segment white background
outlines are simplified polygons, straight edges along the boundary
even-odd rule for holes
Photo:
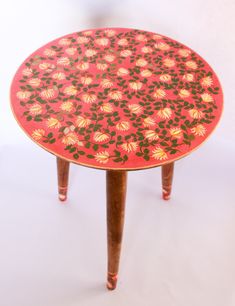
[[[0,1],[0,104],[1,108],[0,115],[0,306],[86,306],[90,305],[167,306],[235,306],[235,165],[234,161],[235,151],[235,92],[234,61],[235,37],[235,0],[154,0],[108,0],[42,0],[38,1],[22,0]],[[93,27],[106,27],[110,26],[139,28],[167,35],[187,45],[204,57],[215,70],[222,84],[225,98],[225,107],[222,119],[217,129],[207,142],[192,154],[176,163],[172,198],[168,203],[161,200],[160,168],[129,173],[129,177],[125,228],[118,287],[116,291],[110,293],[105,289],[106,261],[105,184],[105,172],[71,165],[69,197],[66,206],[58,202],[57,197],[55,158],[34,144],[18,127],[11,113],[9,105],[9,87],[16,69],[27,56],[42,45],[65,34]]]

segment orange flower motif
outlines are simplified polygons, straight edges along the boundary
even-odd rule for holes
[[[70,59],[67,57],[62,57],[57,60],[57,65],[66,66],[68,66],[70,63]]]
[[[132,55],[132,51],[127,49],[128,50],[123,50],[120,52],[120,56],[125,57],[131,56]]]
[[[206,132],[206,128],[201,124],[200,124],[195,127],[191,129],[191,132],[196,135],[199,136],[204,136]]]
[[[199,119],[203,117],[204,116],[203,112],[196,109],[191,109],[190,111],[189,109],[189,114],[192,118],[197,119]]]
[[[111,29],[108,29],[104,31],[107,36],[109,37],[113,37],[116,33],[116,31]]]
[[[208,103],[209,102],[213,102],[213,98],[210,94],[206,93],[205,93],[201,95],[201,97],[203,101],[204,102]]]
[[[95,132],[93,138],[96,142],[100,142],[107,141],[110,137],[108,134],[100,132]]]
[[[93,49],[88,49],[85,51],[85,55],[88,57],[91,57],[97,54],[97,51]]]
[[[202,86],[207,87],[211,86],[213,83],[213,79],[209,76],[202,78],[200,82]]]
[[[137,150],[138,146],[137,142],[126,142],[128,143],[123,143],[121,146],[123,150],[127,151],[129,153]]]
[[[154,159],[162,160],[166,160],[168,158],[167,154],[162,148],[158,147],[157,147],[151,152],[153,153],[152,156]]]
[[[149,77],[153,74],[152,73],[150,70],[146,69],[144,70],[142,70],[140,74],[141,74],[142,77]]]
[[[101,107],[100,105],[100,110],[104,112],[109,113],[113,112],[113,108],[112,104],[108,103],[104,103]]]
[[[47,119],[46,123],[48,127],[49,128],[53,129],[57,129],[61,127],[61,124],[58,119],[51,117]]]
[[[185,89],[181,89],[179,92],[179,96],[182,98],[186,98],[190,96],[190,92],[189,91]]]
[[[83,34],[83,35],[88,36],[92,35],[93,31],[89,30],[88,31],[84,31]]]
[[[182,137],[182,129],[180,128],[175,127],[177,128],[171,128],[170,131],[171,136],[172,136],[177,139],[183,138]]]
[[[163,74],[158,78],[163,82],[167,82],[171,81],[171,75],[167,74]]]
[[[66,38],[63,38],[59,40],[58,44],[61,45],[65,46],[70,44],[71,43],[70,39]]]
[[[76,67],[77,69],[81,71],[85,71],[85,70],[89,69],[89,64],[90,63],[81,61]]]
[[[27,76],[31,76],[33,73],[32,69],[30,68],[26,68],[22,70],[22,75]]]
[[[163,109],[158,111],[158,113],[157,113],[160,118],[163,119],[168,119],[170,118],[172,114],[172,110],[169,108],[165,108]]]
[[[121,46],[125,46],[128,45],[128,40],[124,38],[119,40],[118,40],[117,44]]]
[[[64,73],[62,72],[55,72],[52,76],[53,79],[60,80],[64,80],[66,77]]]
[[[69,132],[69,133],[64,136],[63,136],[62,140],[61,140],[63,144],[68,145],[73,145],[77,143],[78,142],[78,138],[76,134],[72,132]]]
[[[83,128],[81,127],[86,127],[91,124],[91,120],[88,118],[86,118],[82,116],[78,116],[76,120],[76,123],[77,127]]]
[[[65,49],[65,52],[69,55],[75,55],[77,53],[77,49],[73,47]]]
[[[136,35],[135,39],[138,41],[146,42],[147,41],[147,37],[143,34],[140,34]]]
[[[166,96],[166,92],[165,91],[161,89],[157,89],[153,95],[155,98],[164,98]]]
[[[146,117],[143,121],[143,125],[146,127],[150,127],[155,125],[156,124],[155,120],[151,117]]]
[[[154,46],[154,47],[163,51],[169,50],[170,48],[171,47],[167,44],[163,42],[158,42],[160,43],[156,43]]]
[[[24,101],[29,99],[30,95],[31,97],[31,92],[29,91],[18,91],[16,94],[17,98],[21,100],[25,100]]]
[[[49,57],[56,55],[56,51],[51,49],[45,49],[43,53],[45,55]]]
[[[72,85],[70,86],[65,87],[63,93],[64,93],[69,96],[76,95],[77,94],[77,90],[75,86]]]
[[[119,76],[125,76],[129,74],[129,70],[125,68],[122,67],[118,69],[117,74]]]
[[[144,84],[139,81],[135,81],[137,82],[129,82],[129,87],[134,90],[137,91],[141,89],[143,85]]]
[[[107,151],[103,151],[103,152],[96,153],[95,158],[95,160],[99,162],[99,163],[103,163],[104,164],[108,162],[109,158],[109,153]]]
[[[60,106],[61,110],[68,112],[71,112],[73,109],[73,103],[70,101],[65,101],[67,102],[63,102]]]
[[[187,67],[194,70],[198,68],[198,66],[196,62],[194,61],[187,61],[186,64]]]
[[[130,129],[130,123],[127,121],[122,121],[116,124],[116,129],[122,131],[126,131]]]
[[[48,100],[50,100],[56,98],[56,97],[58,93],[58,91],[52,88],[47,88],[49,89],[42,90],[40,94],[41,98]]]
[[[42,106],[40,104],[36,103],[32,105],[29,109],[31,115],[38,115],[42,113]]]
[[[77,39],[77,43],[80,44],[84,44],[88,43],[90,39],[87,37],[83,36],[79,36]]]
[[[122,100],[122,92],[120,91],[112,91],[114,92],[110,92],[109,95],[110,98],[118,101],[121,100]]]
[[[143,67],[147,65],[149,63],[143,58],[141,58],[136,61],[136,66]]]
[[[81,77],[81,79],[80,79],[82,84],[84,85],[88,85],[92,83],[92,78],[90,77]]]
[[[175,62],[173,59],[167,58],[163,60],[163,64],[167,67],[169,68],[174,67],[176,63]]]
[[[162,36],[158,34],[154,34],[153,36],[152,34],[152,38],[155,40],[163,39],[162,38]]]
[[[159,137],[157,133],[153,130],[149,130],[145,131],[145,138],[149,139],[151,141],[160,139],[159,138]]]
[[[50,63],[44,62],[40,64],[39,65],[39,69],[44,70],[47,72],[51,72],[55,67],[55,65]]]
[[[182,78],[183,80],[191,82],[194,80],[194,75],[190,73],[186,73],[188,74],[184,74]]]
[[[37,129],[32,132],[32,137],[36,140],[40,140],[45,134],[45,130],[41,129]]]
[[[148,46],[145,46],[141,48],[141,52],[148,54],[146,53],[152,53],[153,51],[153,49],[152,48]]]
[[[108,62],[113,62],[114,61],[116,57],[112,54],[108,54],[104,56],[104,60],[106,60]]]
[[[105,63],[97,63],[96,67],[97,67],[98,70],[102,70],[103,71],[107,69],[108,67],[109,66]]]
[[[82,101],[86,103],[93,103],[97,100],[97,96],[95,94],[91,94],[87,93],[89,94],[83,94],[82,97]]]
[[[95,43],[100,46],[107,46],[109,43],[109,39],[107,38],[99,38],[95,40]]]
[[[141,105],[137,104],[129,104],[128,107],[131,112],[132,113],[136,114],[140,114],[143,110],[143,107]]]
[[[33,78],[28,81],[29,85],[31,85],[33,87],[38,87],[40,85],[41,81],[39,78]]]
[[[111,80],[107,79],[103,79],[100,84],[102,88],[111,88],[113,86],[113,82]]]
[[[188,49],[179,49],[178,51],[179,55],[181,55],[183,57],[188,57],[191,53],[192,52]]]

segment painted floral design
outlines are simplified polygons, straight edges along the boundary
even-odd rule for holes
[[[214,128],[220,116],[223,100],[219,82],[215,74],[208,64],[192,50],[173,40],[158,34],[138,30],[114,28],[110,29],[95,29],[71,34],[53,41],[35,52],[21,65],[13,81],[11,93],[12,106],[18,121],[28,134],[43,147],[55,154],[80,164],[105,169],[138,169],[151,167],[175,160],[187,154],[204,141]]]

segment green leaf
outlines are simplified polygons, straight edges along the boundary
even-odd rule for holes
[[[49,143],[51,144],[55,143],[56,139],[54,138],[50,140]]]
[[[50,132],[47,136],[48,138],[52,138],[53,137],[53,133]]]
[[[94,155],[92,155],[88,154],[87,157],[87,158],[92,159],[94,158]]]
[[[80,156],[76,153],[72,155],[74,156],[73,157],[76,159],[80,158],[78,157]]]
[[[98,144],[94,144],[93,147],[94,150],[97,151],[99,147],[99,145]]]

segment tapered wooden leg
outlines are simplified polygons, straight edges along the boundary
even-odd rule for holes
[[[69,164],[71,164],[67,161],[58,157],[57,158],[57,166],[58,184],[58,188],[59,198],[61,201],[65,201],[67,198],[68,179],[69,175]]]
[[[174,163],[168,163],[170,164],[163,165],[162,168],[162,195],[164,200],[169,200],[170,198],[171,191],[172,187],[173,174],[174,170]]]
[[[108,264],[107,287],[109,290],[113,290],[116,288],[120,256],[123,230],[125,209],[126,186],[127,180],[127,171],[122,171],[108,170],[106,173],[106,179],[107,201],[107,227],[108,249]]]

